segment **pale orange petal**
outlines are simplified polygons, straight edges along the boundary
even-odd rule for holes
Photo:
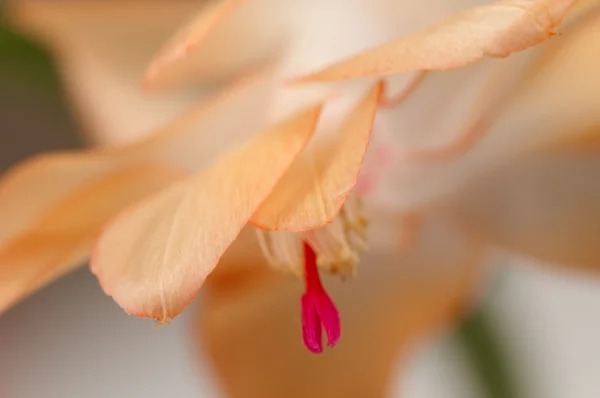
[[[112,163],[96,157],[86,157],[84,153],[80,154],[45,155],[33,158],[20,164],[5,174],[0,182],[0,216],[3,221],[0,225],[0,245],[4,245],[11,239],[23,233],[56,204],[92,181],[114,171],[116,167]]]
[[[463,67],[487,57],[507,57],[512,53],[524,50],[540,43],[554,35],[553,29],[560,24],[574,0],[502,0],[495,3],[474,8],[458,14],[432,28],[406,36],[314,73],[301,77],[299,81],[325,81],[340,80],[377,75],[388,75],[420,70],[445,70]]]
[[[221,1],[213,1],[204,6],[200,13],[196,16],[172,39],[170,44],[168,45],[157,54],[148,67],[144,77],[145,84],[148,84],[157,77],[158,73],[170,65],[185,57],[204,39],[207,34],[239,7],[248,0],[223,0]]]
[[[376,84],[360,102],[348,114],[338,129],[336,138],[314,147],[309,147],[284,176],[273,192],[250,219],[253,224],[263,229],[270,229],[300,231],[319,227],[331,221],[339,211],[355,184],[369,143],[373,122],[382,91],[382,84]]]
[[[206,302],[199,313],[198,338],[202,347],[200,355],[212,364],[225,395],[234,398],[290,397],[336,397],[357,398],[385,396],[398,362],[410,354],[415,338],[435,332],[454,320],[468,303],[478,280],[478,247],[457,229],[428,219],[421,234],[416,237],[416,245],[405,254],[390,252],[367,252],[360,264],[357,279],[343,283],[336,279],[327,279],[324,284],[339,308],[342,322],[342,337],[337,346],[320,355],[313,355],[303,346],[299,318],[302,284],[267,268],[264,264],[238,262],[237,267],[226,269],[219,267],[207,282],[203,291]]]
[[[271,87],[271,81],[266,74],[259,73],[233,85],[154,132],[150,138],[137,144],[116,149],[79,151],[39,156],[23,162],[4,174],[0,180],[0,245],[17,236],[36,223],[43,214],[89,182],[125,167],[151,161],[160,161],[190,171],[201,170],[231,147],[244,141],[264,125],[267,109],[265,101],[256,101],[267,96]],[[109,196],[110,192],[101,192],[101,196]]]
[[[173,85],[192,78],[209,82],[222,81],[271,57],[280,48],[279,44],[286,35],[281,32],[290,28],[286,23],[290,4],[284,1],[272,0],[217,0],[206,2],[203,7],[154,57],[146,70],[143,80],[145,87],[154,88],[158,86]]]
[[[516,54],[508,60],[487,60],[456,70],[431,73],[421,88],[397,109],[379,112],[378,121],[386,121],[382,131],[375,129],[371,146],[375,148],[383,146],[392,147],[392,162],[386,166],[374,195],[381,204],[405,211],[431,206],[442,206],[452,197],[463,192],[464,184],[474,178],[484,178],[488,171],[521,156],[531,156],[531,152],[553,145],[558,149],[592,144],[600,123],[600,109],[598,101],[589,99],[600,98],[600,80],[590,78],[600,67],[600,14],[596,11],[571,26],[557,39],[548,41],[529,54]],[[451,147],[445,143],[459,142],[457,134],[468,120],[468,126],[476,126],[478,118],[486,124],[483,139],[467,151],[438,163],[393,163],[394,159],[410,150],[431,147],[432,154]],[[520,72],[517,79],[504,80],[485,71],[486,65],[518,66],[523,55],[529,62],[524,69],[522,65],[513,72]],[[502,87],[508,88],[508,96],[503,99]],[[500,92],[495,86],[502,83]],[[387,121],[386,113],[393,117]],[[433,157],[427,156],[428,160],[437,160]],[[428,117],[434,112],[435,118]]]
[[[172,31],[182,24],[190,14],[197,10],[199,2],[192,0],[181,0],[174,2],[155,0],[82,1],[78,0],[13,0],[2,4],[4,17],[18,30],[51,50],[57,64],[57,70],[76,116],[81,119],[83,130],[95,144],[120,144],[142,138],[156,126],[167,122],[184,109],[206,95],[206,90],[196,88],[170,96],[148,96],[139,88],[139,79],[154,51]]]
[[[26,232],[0,246],[0,314],[24,297],[78,266],[83,264],[95,239],[106,222],[125,206],[129,205],[149,194],[154,193],[182,177],[184,173],[177,170],[156,165],[147,165],[127,168],[111,173],[89,182],[65,197],[60,203],[47,209]],[[42,190],[37,196],[45,195]]]
[[[320,105],[300,113],[268,130],[218,160],[204,172],[165,191],[126,211],[106,228],[93,252],[91,265],[106,293],[110,295],[128,312],[143,317],[151,317],[163,322],[178,315],[192,299],[228,247],[236,238],[254,211],[267,196],[311,137],[320,114]]]
[[[600,0],[575,0],[569,10],[563,21],[562,26],[568,27],[582,23],[586,17],[594,13],[598,12],[600,5]]]
[[[491,244],[550,263],[559,264],[566,267],[592,270],[596,272],[600,269],[600,190],[597,183],[597,177],[600,172],[600,158],[597,148],[594,153],[586,152],[582,153],[574,152],[532,155],[527,159],[512,163],[497,171],[477,180],[462,194],[458,205],[462,214],[480,236],[489,240]]]
[[[591,77],[600,67],[600,14],[597,8],[571,26],[561,39],[546,43],[539,55],[530,66],[524,82],[516,91],[512,102],[493,126],[487,144],[487,159],[503,154],[509,161],[496,164],[494,171],[477,176],[468,187],[457,190],[456,205],[477,233],[497,246],[550,263],[560,264],[566,267],[598,271],[600,260],[600,247],[597,240],[600,235],[600,193],[596,179],[600,170],[598,139],[600,130],[600,81]]]
[[[492,145],[509,147],[536,148],[547,146],[561,146],[581,145],[581,141],[591,141],[600,124],[600,106],[596,98],[600,98],[600,80],[589,78],[600,66],[600,7],[578,19],[578,23],[571,26],[559,40],[554,40],[544,44],[527,69],[522,84],[517,86],[511,101],[491,129],[495,139]]]

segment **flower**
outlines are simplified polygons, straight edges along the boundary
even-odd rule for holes
[[[403,6],[386,0],[290,4],[284,2],[231,0],[211,3],[158,56],[148,70],[144,84],[149,88],[180,83],[191,74],[204,81],[224,80],[261,62],[265,65],[147,139],[129,146],[38,158],[14,169],[0,184],[0,203],[11,219],[0,235],[4,240],[3,260],[17,261],[38,240],[47,245],[44,261],[27,259],[34,274],[43,266],[53,270],[44,275],[10,275],[13,288],[3,290],[7,306],[36,286],[46,282],[83,259],[103,226],[92,256],[92,267],[103,287],[126,311],[165,322],[181,312],[246,225],[258,226],[264,254],[270,265],[306,276],[307,293],[303,297],[305,341],[310,350],[319,351],[317,314],[333,342],[337,340],[337,315],[313,272],[311,252],[316,252],[318,268],[351,276],[365,240],[362,206],[356,195],[363,195],[370,215],[382,211],[382,218],[403,217],[409,240],[420,236],[424,216],[458,214],[468,222],[475,220],[462,189],[509,160],[527,158],[530,153],[578,137],[556,125],[545,138],[534,132],[524,136],[506,135],[518,122],[535,122],[521,111],[519,91],[532,88],[523,69],[541,56],[534,50],[516,54],[505,60],[482,60],[485,56],[505,57],[538,44],[551,36],[573,1],[502,1],[453,14],[463,3],[442,4],[433,12],[414,19]],[[580,22],[583,5],[572,12],[564,27]],[[23,193],[43,185],[45,196],[30,199]],[[115,211],[154,192],[150,197],[113,218]],[[470,238],[467,253],[479,253],[482,241]],[[527,110],[546,109],[537,97],[527,104]],[[435,121],[414,109],[437,109]],[[385,246],[386,234],[378,234],[371,244]],[[434,24],[442,14],[451,16],[431,28],[402,35]],[[571,256],[558,256],[560,261],[571,262]],[[249,15],[261,15],[259,25]],[[390,109],[376,112],[380,103]],[[353,193],[360,171],[362,181]],[[100,217],[89,221],[85,213]],[[103,201],[109,195],[114,204]]]
[[[245,153],[219,164],[224,167],[206,171],[195,181],[170,190],[116,220],[101,237],[92,258],[92,265],[106,291],[129,312],[158,319],[162,322],[174,316],[188,303],[227,247],[235,238],[245,223],[250,222],[262,229],[300,232],[319,228],[328,237],[314,241],[314,249],[323,257],[334,251],[329,269],[337,271],[351,258],[354,263],[360,247],[352,247],[352,241],[341,234],[334,236],[335,223],[328,225],[336,216],[354,186],[369,140],[376,107],[382,92],[381,75],[426,69],[443,69],[461,67],[480,59],[484,55],[505,56],[538,43],[551,35],[551,28],[559,23],[572,1],[558,2],[500,3],[471,10],[443,22],[437,27],[359,56],[341,64],[342,73],[331,67],[301,80],[326,81],[342,78],[373,76],[378,80],[353,80],[343,85],[327,84],[298,88],[277,84],[268,94],[263,122],[268,126],[309,109],[311,124],[303,131],[297,147],[291,142],[278,142],[274,135]],[[316,35],[303,24],[301,16],[297,33],[291,23],[288,54],[267,74],[282,82],[305,69],[314,70],[347,52],[355,53],[379,39],[393,29],[382,22],[383,29],[365,29],[347,46],[333,47],[346,27],[369,26],[369,22],[380,21],[381,15],[377,6],[356,1],[352,12],[340,13],[349,4],[338,2],[301,7],[311,22],[325,14],[321,23],[326,27],[327,18],[346,16],[341,22],[332,23],[334,35],[326,28]],[[211,3],[158,57],[149,70],[147,86],[160,71],[205,40],[210,41],[210,33],[244,13],[244,8],[262,7],[262,2],[231,1]],[[305,238],[274,232],[275,247],[287,249],[279,257],[272,250],[273,264],[287,263],[289,268],[300,269],[296,248]],[[155,270],[153,278],[140,285],[139,270],[131,271],[135,264]],[[441,50],[449,43],[462,43],[453,53],[457,59],[449,61],[448,55]],[[485,119],[477,119],[468,135],[475,134],[490,117],[484,107]],[[479,28],[478,40],[471,44],[464,32],[472,33]],[[532,30],[528,15],[541,16]],[[364,67],[369,61],[377,65],[383,62],[389,67]],[[216,214],[219,204],[224,214],[206,216],[207,209]],[[410,55],[416,53],[415,48],[426,49],[414,56],[415,61],[410,62]],[[402,53],[400,59],[388,60],[390,54]],[[305,144],[314,134],[313,145],[303,150]],[[293,128],[286,127],[286,137],[292,137]],[[218,239],[213,238],[214,227],[219,228]],[[364,69],[351,72],[358,63]],[[274,13],[279,19],[286,10]],[[510,34],[519,35],[518,40],[510,39]],[[495,22],[491,33],[489,28],[492,18]],[[226,175],[234,178],[227,184]],[[503,82],[501,76],[492,83]],[[428,43],[437,43],[430,50]]]

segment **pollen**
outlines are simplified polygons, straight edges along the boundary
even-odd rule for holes
[[[339,340],[341,335],[341,325],[339,313],[335,305],[323,287],[317,268],[317,255],[308,243],[303,242],[304,258],[304,268],[306,291],[301,300],[302,333],[304,343],[310,352],[317,353],[323,352],[322,331],[324,328],[326,334],[329,347],[334,347]]]

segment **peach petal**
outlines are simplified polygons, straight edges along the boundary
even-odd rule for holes
[[[476,175],[469,185],[457,190],[456,204],[462,215],[479,235],[494,244],[510,251],[574,269],[597,270],[600,262],[600,249],[597,243],[599,235],[600,193],[595,182],[600,166],[598,154],[598,138],[600,134],[600,107],[597,101],[589,100],[600,96],[600,81],[588,78],[600,68],[600,14],[597,9],[578,21],[561,39],[547,43],[529,68],[526,79],[516,92],[510,105],[492,127],[488,142],[482,148],[481,159],[497,159],[494,168],[485,173]]]
[[[333,219],[345,202],[350,192],[354,188],[370,139],[373,122],[383,87],[381,82],[371,88],[368,93],[348,114],[338,130],[336,138],[307,149],[306,153],[296,161],[278,184],[275,190],[261,205],[251,219],[251,223],[263,229],[300,231],[320,227]]]
[[[180,95],[168,96],[148,96],[140,90],[139,79],[157,46],[175,29],[199,8],[196,0],[184,0],[169,2],[154,0],[83,1],[77,0],[14,0],[2,3],[2,12],[8,22],[23,34],[35,40],[51,51],[65,91],[76,116],[81,120],[82,130],[94,144],[111,145],[134,141],[141,138],[154,127],[165,123],[206,95],[206,89],[180,90]]]
[[[233,150],[213,163],[206,171],[178,184],[127,210],[107,227],[93,251],[91,264],[92,270],[98,277],[105,292],[129,313],[156,319],[163,323],[176,316],[187,306],[227,249],[236,238],[254,211],[268,195],[313,134],[321,109],[320,105],[308,109],[261,133],[245,144]]]
[[[389,90],[390,83],[386,82],[384,94],[381,100],[380,106],[383,108],[393,108],[401,105],[414,91],[418,89],[425,78],[427,77],[428,73],[427,71],[420,71],[411,76],[405,84],[401,91],[392,94],[388,92]]]
[[[0,178],[0,231],[0,245],[24,232],[50,209],[94,179],[101,178],[122,168],[146,162],[160,161],[190,171],[201,170],[232,146],[244,140],[263,125],[267,109],[266,104],[255,100],[266,96],[272,84],[266,74],[258,73],[240,81],[185,113],[168,125],[158,129],[147,139],[136,144],[110,149],[65,152],[34,157],[14,167]],[[111,196],[100,191],[99,196]]]
[[[415,338],[421,338],[440,330],[460,316],[470,300],[479,277],[479,256],[477,244],[469,241],[455,228],[437,228],[427,219],[422,233],[417,234],[415,245],[405,253],[371,251],[364,255],[358,280],[344,283],[334,279],[325,279],[327,290],[339,307],[344,329],[340,343],[324,355],[316,356],[309,353],[302,343],[299,319],[299,300],[303,286],[259,264],[241,261],[236,268],[218,268],[207,282],[203,291],[207,303],[198,313],[198,340],[203,361],[210,361],[227,396],[236,398],[285,397],[343,397],[354,398],[387,396],[391,377],[396,373],[399,360],[405,360],[411,352]]]
[[[476,7],[458,14],[427,30],[408,35],[311,74],[298,78],[299,82],[344,80],[369,76],[396,74],[421,70],[444,70],[460,68],[480,60],[485,57],[506,57],[515,52],[521,51],[539,44],[554,35],[553,29],[560,24],[574,0],[501,0],[492,4]]]
[[[567,152],[548,154],[538,154],[506,166],[473,182],[464,192],[458,205],[461,213],[477,234],[491,243],[507,250],[535,258],[547,263],[560,264],[565,267],[598,272],[600,265],[600,246],[597,241],[600,236],[600,191],[596,182],[600,166],[597,149],[594,153]]]
[[[174,85],[191,78],[211,83],[220,82],[232,77],[244,70],[262,63],[275,55],[289,25],[285,25],[286,15],[290,15],[284,2],[276,0],[217,0],[206,3],[198,13],[191,18],[153,58],[147,68],[142,81],[144,87],[151,89]]]
[[[83,154],[66,154],[44,155],[32,158],[20,164],[7,172],[0,181],[0,216],[3,221],[0,227],[0,245],[6,244],[9,240],[24,232],[55,205],[92,181],[115,170],[112,164],[94,157],[87,157]]]
[[[66,273],[83,264],[95,239],[99,233],[103,225],[123,207],[159,190],[182,177],[184,173],[179,170],[157,165],[145,165],[127,168],[111,173],[89,182],[65,197],[60,203],[47,209],[36,222],[23,233],[0,247],[0,314],[18,301]]]

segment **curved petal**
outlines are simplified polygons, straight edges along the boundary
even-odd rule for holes
[[[238,262],[237,273],[219,268],[207,282],[204,291],[206,302],[199,312],[198,334],[202,358],[211,361],[226,395],[235,398],[284,397],[384,397],[397,361],[407,355],[415,338],[439,330],[460,314],[470,298],[475,285],[478,259],[476,244],[451,225],[439,220],[427,220],[414,248],[404,254],[387,251],[372,252],[365,255],[357,279],[343,283],[336,279],[325,280],[329,292],[339,309],[342,320],[342,338],[336,347],[325,354],[317,356],[308,352],[302,344],[300,318],[301,285],[259,264]]]
[[[476,7],[458,14],[427,30],[402,37],[396,40],[324,69],[299,78],[300,82],[342,80],[370,76],[396,74],[420,70],[445,70],[463,67],[487,57],[507,57],[512,53],[525,50],[542,42],[553,35],[553,28],[559,25],[574,0],[501,0],[492,4]]]
[[[599,170],[600,112],[600,80],[588,78],[600,68],[600,10],[596,9],[565,35],[561,41],[547,45],[529,71],[528,78],[517,92],[510,106],[494,126],[488,147],[489,151],[512,153],[507,162],[497,163],[495,169],[479,176],[455,198],[461,211],[478,232],[497,245],[550,262],[597,270],[600,263],[600,251],[597,243],[600,232],[599,192],[596,181]]]
[[[80,1],[76,0],[13,0],[8,2],[6,9],[7,19],[23,32],[51,49],[56,58],[63,83],[76,114],[80,117],[85,132],[89,133],[94,143],[114,145],[134,141],[143,137],[156,126],[165,123],[206,94],[198,88],[183,90],[176,96],[148,96],[139,88],[139,79],[154,50],[170,32],[182,23],[198,6],[197,1],[189,0],[170,2],[159,0]]]
[[[0,227],[0,246],[6,244],[9,240],[22,233],[31,226],[57,203],[67,198],[74,192],[84,187],[87,183],[110,173],[115,170],[114,166],[108,162],[99,160],[95,158],[87,158],[83,155],[68,155],[47,155],[36,157],[22,163],[5,173],[0,181],[0,213],[3,221]]]
[[[599,103],[592,99],[600,97],[600,80],[588,78],[600,67],[600,8],[597,7],[569,29],[559,40],[549,42],[540,48],[539,54],[531,63],[526,71],[525,78],[515,91],[512,99],[492,128],[496,140],[491,144],[501,148],[519,147],[528,150],[551,146],[559,148],[572,145],[581,140],[588,140],[598,131],[597,127],[600,123]]]
[[[392,149],[391,160],[380,173],[380,182],[373,194],[381,205],[406,211],[420,210],[432,206],[442,206],[465,189],[465,184],[474,179],[483,179],[493,169],[553,146],[559,150],[593,143],[600,124],[600,108],[597,101],[589,100],[600,96],[600,80],[590,78],[600,67],[600,15],[597,9],[576,24],[571,25],[559,39],[549,41],[529,54],[515,55],[508,60],[487,60],[458,70],[433,72],[421,88],[398,109],[381,111],[376,121],[372,144],[374,150],[381,146]],[[488,78],[494,84],[500,83],[511,90],[498,108],[491,102],[490,110],[493,118],[487,120],[483,135],[476,145],[452,158],[442,158],[443,162],[414,162],[396,162],[405,143],[417,149],[430,147],[436,149],[433,145],[457,139],[447,134],[455,135],[463,119],[477,120],[479,115],[469,117],[470,107],[475,109],[488,101],[486,97],[493,99],[498,93],[491,89],[482,97],[469,95],[473,88],[477,92],[486,86]],[[484,73],[486,65],[502,64],[502,68],[515,64],[519,66],[517,78],[505,82]],[[478,87],[469,85],[477,82],[477,75],[486,78]],[[368,166],[373,160],[368,158],[375,152],[370,151],[366,160],[367,170],[372,173]],[[522,67],[521,55],[528,61],[526,68]],[[426,93],[428,88],[437,90],[437,94]],[[457,86],[461,79],[470,84]],[[452,87],[460,93],[452,97]],[[437,118],[428,117],[433,110]]]
[[[273,56],[286,36],[289,29],[289,19],[293,5],[289,2],[276,0],[216,0],[206,3],[199,13],[192,18],[155,56],[146,70],[143,81],[145,86],[149,88],[175,84],[190,78],[203,81],[222,81]]]
[[[495,162],[499,151],[491,145],[485,145],[490,138],[489,124],[498,117],[499,109],[509,101],[513,86],[522,76],[522,67],[528,58],[517,56],[505,62],[488,60],[456,70],[431,72],[418,90],[409,97],[397,108],[380,110],[375,121],[370,150],[367,155],[360,178],[362,188],[381,205],[408,212],[435,205],[460,188],[462,183],[480,170]]]
[[[548,262],[576,268],[598,271],[600,267],[600,191],[596,179],[600,171],[600,158],[597,146],[594,153],[549,154],[533,156],[505,167],[476,181],[462,196],[459,206],[463,216],[482,237],[501,247]],[[600,124],[596,133],[600,136]]]
[[[191,171],[201,170],[230,148],[240,143],[264,126],[267,109],[266,103],[255,99],[267,97],[273,83],[267,74],[260,73],[233,85],[217,95],[185,113],[165,127],[159,129],[143,142],[115,149],[80,151],[39,156],[19,164],[4,174],[0,180],[0,235],[0,247],[10,239],[22,233],[35,223],[49,209],[65,199],[89,182],[107,175],[125,167],[157,161]],[[101,196],[110,196],[106,191]]]
[[[148,68],[144,82],[150,87],[163,86],[174,78],[178,81],[190,76],[205,81],[209,79],[222,80],[250,66],[281,55],[284,68],[293,75],[320,68],[395,37],[401,32],[426,26],[453,11],[478,0],[465,0],[455,1],[450,4],[441,0],[435,0],[435,7],[428,7],[427,13],[420,7],[398,3],[393,0],[330,0],[325,3],[313,0],[298,2],[283,0],[216,0],[204,7],[155,57]]]
[[[66,273],[83,264],[88,255],[93,242],[97,237],[102,226],[121,209],[179,179],[185,174],[181,171],[157,165],[142,165],[123,169],[106,175],[89,182],[65,197],[63,201],[47,209],[25,233],[15,237],[7,243],[0,247],[0,313],[31,293]]]
[[[338,128],[335,138],[308,148],[302,156],[296,161],[278,184],[272,194],[264,201],[251,218],[251,223],[265,229],[300,231],[319,227],[331,221],[337,214],[355,185],[369,143],[373,122],[383,87],[381,83],[374,85],[359,103],[352,107]]]
[[[320,113],[320,106],[310,108],[263,133],[216,161],[204,172],[165,191],[126,211],[106,228],[93,252],[91,266],[106,293],[111,296],[129,313],[157,319],[162,323],[178,315],[189,303],[228,247],[236,238],[254,211],[267,196],[311,137]]]

